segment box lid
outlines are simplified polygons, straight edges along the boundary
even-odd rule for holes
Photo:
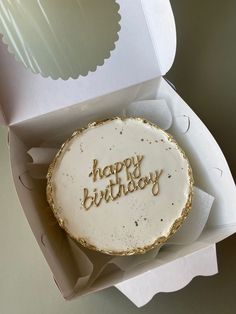
[[[0,78],[0,101],[6,122],[10,125],[62,108],[66,108],[77,103],[103,95],[166,74],[173,62],[176,48],[176,35],[174,19],[169,0],[134,0],[130,1],[122,0],[116,0],[120,7],[119,14],[121,14],[119,38],[115,49],[108,60],[94,72],[90,72],[86,77],[80,77],[76,80],[70,79],[66,81],[60,80],[54,80],[50,78],[44,78],[39,75],[33,74],[20,63],[15,60],[13,55],[8,53],[7,46],[1,42],[0,47],[0,65],[1,69]]]

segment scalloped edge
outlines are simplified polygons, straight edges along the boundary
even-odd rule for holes
[[[2,35],[2,41],[6,46],[8,51],[10,55],[12,55],[16,62],[22,64],[26,70],[29,70],[32,74],[41,76],[44,78],[50,78],[55,81],[60,79],[64,81],[66,81],[70,79],[76,80],[80,77],[85,77],[90,74],[88,73],[92,73],[96,72],[97,68],[103,66],[106,60],[109,60],[111,56],[111,53],[116,49],[116,45],[119,40],[119,33],[121,29],[121,27],[120,20],[121,22],[120,6],[117,0],[114,0],[114,4],[116,4],[117,8],[117,31],[113,42],[110,49],[105,55],[103,60],[99,62],[96,66],[94,66],[85,74],[79,74],[76,76],[60,77],[53,76],[49,74],[39,72],[35,71],[30,67],[27,67],[23,61],[19,58],[11,48],[12,48],[8,43],[3,33],[0,32],[0,35]]]
[[[178,263],[186,257],[180,257],[175,260],[165,263],[150,270],[139,274],[114,285],[117,289],[139,308],[144,306],[150,302],[154,297],[160,293],[170,293],[181,290],[185,287],[197,277],[205,277],[212,276],[218,273],[218,269],[216,252],[216,248],[215,244],[207,246],[199,248],[196,252],[191,253],[187,254],[187,259],[188,259],[190,255],[195,255],[194,259],[193,264],[197,265],[197,260],[199,260],[199,254],[202,254],[203,258],[200,259],[203,264],[208,263],[208,267],[202,267],[192,268],[192,272],[185,272],[185,278],[179,276],[180,279],[172,281],[170,278],[175,278],[178,271],[183,269],[183,264]],[[154,285],[159,274],[155,274],[155,271],[161,271],[161,268],[168,268],[168,265],[177,262],[177,269],[173,274],[173,270],[169,272],[168,277],[168,282],[163,289],[158,286]],[[146,275],[145,282],[152,283],[153,290],[149,293],[140,283],[138,278],[145,277]],[[143,290],[142,296],[141,301],[139,297],[140,292],[136,294],[134,290],[131,291],[130,287],[139,287],[138,290],[142,286],[141,293]],[[187,260],[187,265],[190,261]],[[151,276],[150,280],[147,279]]]

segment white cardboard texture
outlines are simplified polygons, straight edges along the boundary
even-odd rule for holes
[[[195,270],[193,254],[202,257],[202,250],[236,231],[236,212],[235,208],[236,200],[235,185],[223,155],[215,141],[207,129],[187,105],[163,79],[157,79],[112,93],[114,91],[149,79],[165,73],[171,65],[175,51],[175,39],[172,46],[168,46],[169,38],[175,38],[175,32],[172,12],[168,1],[161,0],[127,1],[120,0],[122,20],[122,27],[119,44],[109,60],[96,72],[85,78],[66,82],[44,79],[27,71],[8,54],[5,47],[0,46],[0,58],[1,66],[0,81],[1,103],[8,122],[11,126],[10,131],[10,150],[13,175],[19,197],[34,234],[51,268],[60,289],[63,289],[63,295],[68,298],[73,297],[73,278],[87,274],[90,266],[84,255],[86,267],[82,269],[77,269],[69,250],[63,253],[63,258],[57,258],[61,254],[59,244],[57,248],[54,243],[61,243],[62,235],[58,228],[55,232],[56,227],[45,229],[46,221],[50,227],[51,213],[36,210],[48,206],[36,196],[32,197],[33,183],[26,174],[27,170],[25,166],[29,157],[25,154],[32,144],[36,145],[44,140],[48,139],[48,134],[55,136],[60,134],[61,128],[55,129],[56,125],[61,122],[60,127],[65,129],[68,124],[72,128],[80,119],[81,125],[93,119],[96,109],[96,115],[114,114],[119,106],[119,112],[122,106],[133,101],[145,99],[165,98],[174,118],[174,122],[171,132],[190,156],[194,168],[198,170],[195,176],[198,186],[216,198],[211,212],[209,224],[196,243],[176,249],[170,247],[168,254],[164,252],[160,253],[160,259],[147,269],[143,269],[143,278],[155,269],[158,273],[161,266],[171,262],[175,265],[176,255],[181,260],[188,259]],[[106,280],[86,293],[99,290],[112,285],[115,280]],[[176,276],[174,283],[176,289],[182,287],[183,282]],[[212,263],[212,269],[207,269],[206,275],[210,275],[216,271]],[[138,56],[136,53],[137,45],[141,43]],[[127,26],[131,27],[130,32],[123,32]],[[66,268],[73,270],[69,277]],[[158,63],[155,51],[161,53],[158,57]],[[164,24],[155,24],[156,19]],[[53,111],[57,108],[65,108],[58,111]],[[105,97],[93,98],[104,94]],[[146,290],[147,301],[150,297]],[[53,232],[52,237],[45,236]],[[134,60],[130,63],[129,56]],[[134,40],[137,35],[140,40]],[[59,135],[58,142],[62,141]],[[152,38],[156,38],[155,44]],[[199,160],[205,161],[199,164]],[[131,290],[133,286],[130,280]]]
[[[208,194],[199,189],[194,186],[193,196],[192,209],[187,219],[181,229],[166,243],[174,245],[182,245],[191,244],[199,238],[206,223],[213,203],[214,198]],[[143,270],[143,263],[149,263],[155,259],[160,248],[159,248],[142,255],[129,257],[128,259],[124,257],[113,257],[103,258],[99,266],[97,263],[97,257],[93,260],[96,264],[96,275],[91,268],[90,276],[88,272],[85,278],[80,277],[75,288],[81,291],[80,283],[83,278],[83,286],[86,289],[86,282],[90,282],[90,284],[103,272],[110,266],[116,266],[123,271],[127,272],[136,268],[141,265]],[[128,105],[123,112],[124,116],[138,116],[147,119],[151,119],[153,122],[167,130],[171,127],[172,121],[172,115],[165,101],[163,100],[151,100],[134,102]],[[30,176],[37,179],[45,179],[48,166],[58,149],[53,149],[45,146],[48,143],[44,142],[44,146],[33,148],[31,148],[28,152],[32,159],[32,162],[28,164]],[[80,262],[84,263],[84,260],[77,260],[78,268],[83,268]],[[78,255],[78,248],[74,247],[74,255]],[[153,286],[155,287],[155,282],[153,282]],[[145,269],[149,269],[147,265]]]
[[[33,187],[24,174],[28,169],[22,168],[23,162],[19,158],[27,158],[27,148],[22,144],[17,147],[18,137],[13,133],[15,132],[24,139],[28,139],[26,134],[37,136],[44,140],[48,138],[47,134],[41,134],[45,120],[49,123],[51,129],[47,130],[51,135],[54,128],[57,132],[60,125],[60,131],[65,130],[63,123],[68,127],[68,121],[75,119],[83,124],[86,122],[85,118],[90,120],[91,116],[89,116],[91,106],[95,101],[96,105],[93,109],[93,115],[115,112],[122,110],[122,104],[139,99],[140,95],[144,95],[148,98],[166,98],[168,106],[172,113],[173,121],[172,132],[188,153],[190,160],[193,165],[193,170],[197,169],[199,172],[196,176],[196,184],[201,187],[203,184],[207,192],[212,191],[217,201],[212,208],[212,218],[217,222],[206,227],[201,236],[196,242],[178,247],[172,246],[166,250],[159,253],[157,260],[153,261],[152,265],[143,265],[122,278],[127,280],[138,274],[148,272],[153,268],[157,273],[160,266],[174,261],[175,259],[198,253],[201,255],[201,250],[221,239],[235,232],[235,187],[227,165],[221,151],[213,138],[207,129],[199,119],[169,85],[162,79],[157,79],[132,87],[85,103],[76,105],[74,108],[68,109],[65,116],[65,110],[60,110],[46,116],[42,116],[24,123],[11,127],[10,134],[12,166],[15,183],[22,204],[28,218],[33,231],[45,255],[57,281],[58,285],[66,298],[70,298],[74,296],[72,288],[74,284],[72,279],[82,274],[78,271],[69,278],[66,269],[76,269],[70,250],[63,252],[63,259],[58,259],[61,253],[60,248],[56,248],[49,240],[53,233],[53,238],[59,243],[62,236],[59,230],[47,230],[44,225],[40,225],[38,217],[34,217],[32,211],[35,207],[35,215],[41,214],[44,217],[39,218],[42,222],[50,218],[51,211],[46,212],[41,209],[47,206],[46,204],[40,204],[39,199],[36,204],[32,196],[32,191]],[[211,166],[208,172],[208,167],[216,164],[224,170],[224,186],[221,186],[220,181],[223,177],[211,179]],[[102,289],[116,283],[121,279],[108,279],[84,291],[86,293]],[[194,150],[201,151],[206,155],[206,150],[212,150],[217,152],[211,158],[210,164],[205,164],[205,160]],[[183,124],[179,125],[175,122],[186,115],[191,123],[183,132]],[[195,127],[201,130],[201,136],[194,137],[190,131]],[[225,191],[231,190],[232,194],[229,199],[224,198]],[[225,223],[224,217],[231,217],[228,227]],[[89,273],[88,269],[83,269],[83,276]],[[144,302],[145,302],[148,292],[148,290],[144,292]],[[154,279],[152,283],[153,289],[157,286]],[[175,287],[178,287],[178,278],[176,278]],[[81,291],[77,291],[78,296],[84,293]],[[194,139],[194,146],[192,147],[193,140],[190,139]],[[112,106],[109,104],[113,99]],[[190,264],[191,255],[188,259]],[[182,287],[182,280],[179,286]],[[63,141],[62,137],[59,142]],[[208,275],[212,274],[211,270]],[[22,186],[22,182],[26,187]],[[21,179],[19,182],[19,175]],[[21,154],[18,153],[22,150]]]
[[[236,190],[234,181],[225,158],[220,148],[209,131],[197,116],[175,91],[163,80],[162,80],[159,91],[159,97],[166,99],[175,117],[174,122],[170,130],[170,133],[174,134],[176,139],[183,148],[189,155],[194,156],[190,161],[193,168],[197,169],[194,174],[195,181],[199,187],[216,198],[213,210],[210,215],[208,225],[213,228],[219,225],[227,225],[236,223]],[[198,163],[197,160],[205,160],[202,164]]]
[[[180,289],[184,287],[196,276],[208,276],[216,274],[218,270],[215,245],[211,245],[202,249],[196,253],[193,253],[183,258],[180,258],[157,268],[139,275],[133,278],[116,285],[116,287],[124,294],[138,307],[140,307],[146,304],[151,300],[153,296],[159,292],[172,292]]]
[[[61,108],[65,108],[71,105],[109,93],[165,74],[172,65],[174,58],[176,46],[176,40],[173,13],[172,12],[169,1],[161,0],[152,1],[148,0],[119,0],[121,20],[121,29],[119,33],[119,39],[116,45],[116,49],[111,53],[111,57],[107,60],[103,66],[98,67],[97,71],[89,74],[85,77],[81,77],[76,80],[69,79],[68,81],[59,80],[55,81],[49,78],[44,78],[39,75],[34,75],[14,59],[14,56],[8,53],[6,45],[1,44],[0,51],[1,84],[0,91],[4,100],[2,104],[8,124],[12,124]],[[154,43],[155,49],[152,48]]]

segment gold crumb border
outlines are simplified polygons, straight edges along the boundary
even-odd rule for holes
[[[188,215],[192,205],[193,187],[194,182],[192,169],[184,151],[180,147],[175,140],[170,134],[159,127],[155,124],[142,118],[136,117],[123,118],[119,117],[113,117],[90,123],[85,127],[79,129],[73,132],[73,134],[64,142],[54,158],[52,162],[49,166],[47,176],[47,183],[46,192],[47,200],[61,228],[63,228],[72,239],[83,246],[89,249],[102,253],[115,256],[129,256],[134,255],[143,254],[160,245],[164,244],[179,228],[181,226]],[[136,120],[162,131],[167,137],[169,141],[174,143],[177,147],[183,157],[183,158],[187,160],[188,167],[189,185],[189,192],[187,200],[179,218],[177,218],[170,228],[166,236],[159,237],[151,244],[143,247],[139,247],[123,251],[104,250],[97,247],[89,243],[83,238],[77,238],[72,235],[66,226],[64,220],[60,216],[60,211],[56,207],[54,202],[53,193],[53,185],[52,178],[54,169],[60,156],[66,151],[65,149],[68,143],[74,138],[81,135],[84,131],[107,123],[114,120],[118,120],[122,121],[131,120]]]

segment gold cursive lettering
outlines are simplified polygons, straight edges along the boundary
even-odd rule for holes
[[[103,178],[103,174],[101,169],[99,168],[97,169],[98,160],[96,159],[94,160],[93,161],[93,168],[92,172],[89,173],[89,177],[93,176],[93,181],[95,182],[97,179],[97,174],[99,175],[100,179]]]
[[[108,184],[104,190],[99,191],[95,188],[91,194],[87,188],[84,188],[84,197],[82,202],[82,206],[88,211],[92,206],[99,207],[104,200],[107,204],[108,203],[128,194],[136,191],[145,189],[147,185],[152,185],[151,191],[153,196],[157,196],[160,190],[159,185],[159,181],[162,174],[163,170],[151,172],[150,171],[149,176],[141,176],[141,166],[144,156],[142,155],[135,155],[134,157],[123,159],[125,160],[100,168],[98,166],[98,160],[96,159],[93,160],[93,165],[92,170],[89,174],[89,177],[92,177],[94,183],[98,178],[103,179],[104,177],[107,178],[114,174],[114,180],[110,179]],[[127,183],[123,183],[121,177],[118,176],[124,168],[126,177]]]
[[[84,188],[84,199],[82,203],[83,207],[87,210],[89,210],[93,204],[94,200],[93,197],[89,196],[88,194],[89,192],[87,188]]]

